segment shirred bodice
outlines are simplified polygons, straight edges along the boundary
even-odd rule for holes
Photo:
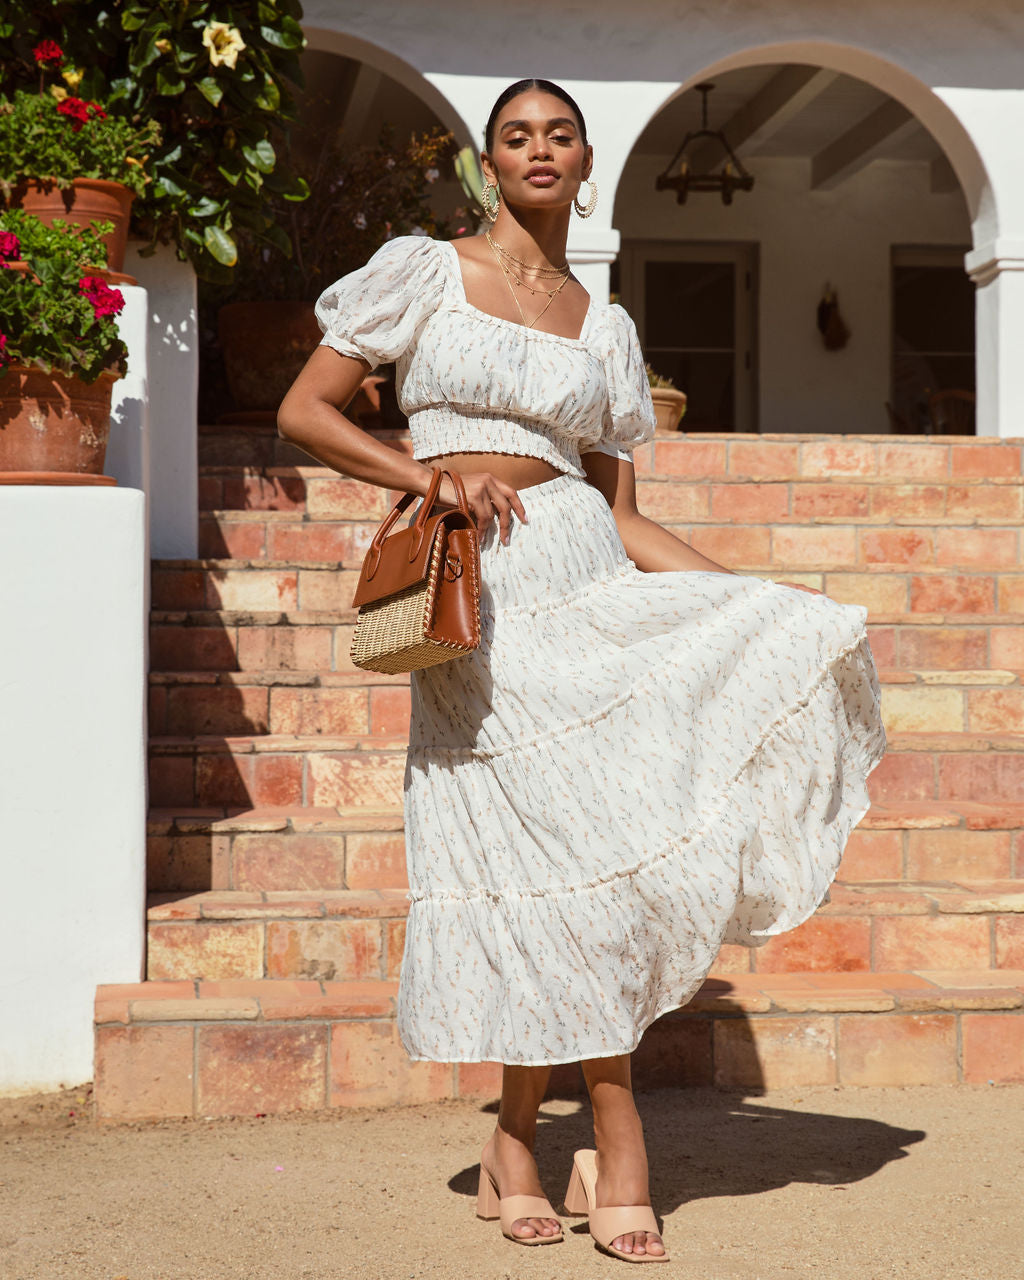
[[[375,366],[395,360],[397,400],[408,418],[416,459],[458,452],[499,452],[541,458],[569,475],[583,476],[579,454],[594,449],[624,457],[654,433],[654,415],[643,359],[634,324],[621,306],[590,303],[578,339],[541,332],[479,310],[466,301],[458,255],[451,243],[408,235],[385,243],[364,267],[334,282],[316,302],[316,315],[324,334],[321,344]]]

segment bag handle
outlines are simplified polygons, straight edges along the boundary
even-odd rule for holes
[[[429,487],[413,525],[415,536],[410,539],[409,562],[413,561],[419,553],[425,533],[427,520],[437,502],[437,497],[443,477],[451,479],[456,494],[457,508],[470,519],[472,518],[463,481],[460,474],[435,467]],[[406,493],[396,503],[375,534],[368,550],[363,572],[367,581],[371,580],[379,567],[384,540],[391,532],[401,515],[416,499],[416,493]]]

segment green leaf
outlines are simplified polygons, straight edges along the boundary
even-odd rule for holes
[[[186,194],[183,188],[177,184],[174,180],[161,174],[154,183],[154,194],[159,197],[163,196],[182,197]]]
[[[121,26],[124,31],[134,31],[142,28],[145,24],[147,16],[144,11],[136,9],[132,9],[126,11],[121,18]]]
[[[299,177],[294,180],[294,185],[291,190],[287,190],[281,193],[284,199],[291,202],[301,202],[307,199],[311,195],[311,190],[308,184],[304,178]]]
[[[260,33],[264,41],[273,46],[284,49],[296,49],[304,47],[305,39],[301,28],[292,18],[282,18],[278,27],[264,25],[260,26]]]
[[[242,152],[245,158],[252,167],[263,173],[271,173],[276,165],[276,154],[272,145],[265,137],[259,141],[255,146],[243,145]]]
[[[214,107],[219,105],[224,95],[224,89],[213,76],[207,76],[195,82],[195,86]]]
[[[273,113],[280,111],[281,102],[280,91],[272,76],[265,75],[263,90],[256,100],[256,105],[261,109]]]
[[[156,80],[156,88],[158,93],[163,96],[176,96],[184,92],[186,88],[186,81],[171,71],[162,68],[157,71]]]
[[[198,203],[189,207],[188,210],[189,215],[198,218],[205,218],[210,217],[220,212],[225,206],[224,202],[217,201],[208,196],[204,196]]]
[[[223,265],[231,267],[235,265],[238,256],[236,244],[223,229],[217,226],[212,226],[204,229],[203,240],[206,248],[217,261]]]

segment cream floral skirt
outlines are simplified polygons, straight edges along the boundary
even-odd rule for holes
[[[723,942],[756,946],[804,921],[827,896],[849,833],[869,807],[865,779],[885,751],[877,678],[865,631],[866,610],[751,577],[698,572],[642,573],[628,559],[606,501],[588,482],[566,476],[520,491],[529,523],[514,523],[509,548],[491,531],[482,544],[483,636],[478,653],[415,673],[405,798],[411,908],[399,990],[399,1031],[412,1059],[542,1065],[631,1052],[652,1020],[686,1003],[704,980]]]

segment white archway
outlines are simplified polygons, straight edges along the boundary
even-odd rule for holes
[[[904,108],[927,130],[943,152],[963,193],[971,221],[972,250],[964,265],[976,285],[977,430],[979,435],[1019,434],[1024,401],[1024,381],[1017,370],[1014,349],[1019,343],[1019,326],[1007,323],[1015,309],[1023,311],[1020,265],[1011,255],[1005,262],[993,247],[1002,244],[997,194],[980,149],[967,124],[937,90],[899,64],[862,48],[823,40],[798,40],[750,46],[705,64],[661,96],[654,110],[617,121],[613,160],[616,195],[630,155],[647,125],[666,105],[701,82],[731,71],[767,65],[801,65],[840,73],[868,83]]]
[[[396,81],[422,101],[455,136],[461,147],[472,143],[472,134],[461,115],[444,94],[428,79],[409,63],[380,46],[358,37],[334,29],[303,26],[309,49],[338,55],[356,60]]]
[[[998,224],[995,194],[980,152],[964,123],[934,89],[900,65],[869,51],[828,41],[792,41],[751,46],[699,68],[667,95],[647,118],[639,122],[625,153],[629,154],[649,120],[668,103],[698,83],[733,70],[769,64],[797,64],[833,70],[865,81],[905,106],[929,132],[946,155],[964,193],[971,216],[976,245],[996,236]]]

